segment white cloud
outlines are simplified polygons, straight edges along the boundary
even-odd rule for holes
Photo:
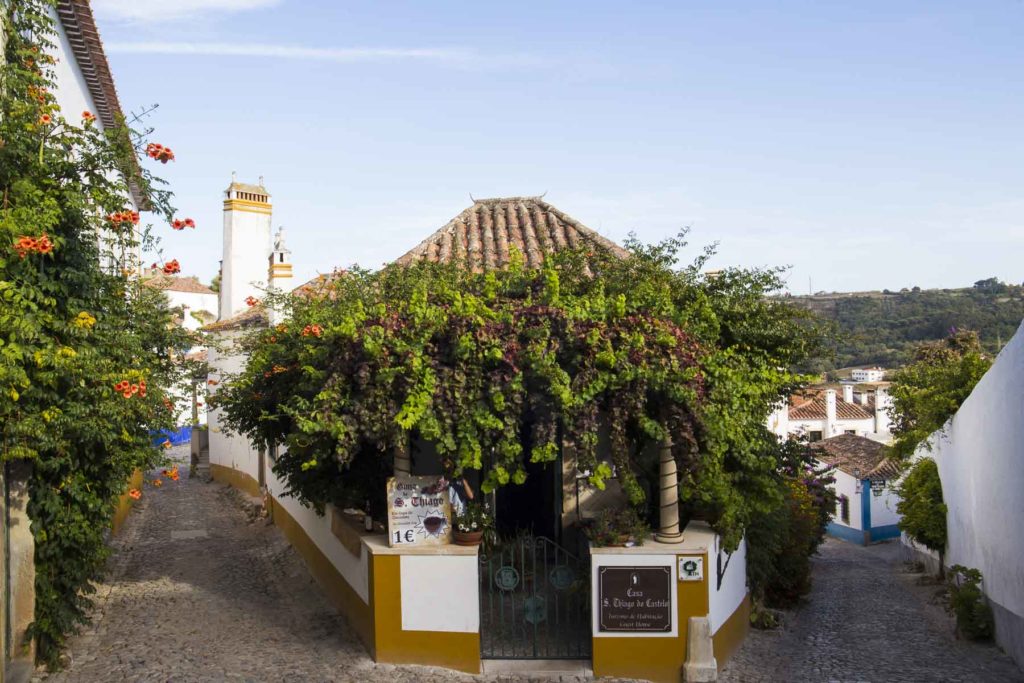
[[[110,53],[248,57],[313,60],[343,63],[411,60],[432,61],[471,70],[478,69],[511,68],[532,68],[548,63],[543,57],[526,54],[482,54],[471,48],[409,48],[363,47],[348,48],[332,47],[315,47],[254,43],[186,42],[114,42],[105,43],[105,50]]]
[[[164,42],[113,42],[104,45],[108,52],[115,53],[186,55],[258,57],[348,62],[413,59],[460,61],[471,59],[473,55],[466,50],[434,48],[323,48],[266,44]]]
[[[234,13],[264,8],[280,4],[281,0],[92,0],[91,4],[97,15],[109,20],[141,22],[156,22],[194,18],[201,15],[216,13]]]

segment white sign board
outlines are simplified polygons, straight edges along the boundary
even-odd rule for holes
[[[389,478],[387,483],[388,535],[389,546],[439,545],[452,543],[452,510],[447,480],[439,476],[401,476]]]
[[[699,581],[703,580],[704,571],[703,568],[703,556],[678,557],[678,575],[680,581]]]

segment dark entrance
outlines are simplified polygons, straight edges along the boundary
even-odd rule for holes
[[[550,463],[526,463],[527,479],[522,485],[509,484],[495,490],[495,521],[499,535],[508,536],[524,533],[561,540],[561,499],[560,462]]]
[[[546,537],[521,534],[479,555],[481,657],[491,659],[588,659],[591,655],[591,615],[589,559],[574,556]]]

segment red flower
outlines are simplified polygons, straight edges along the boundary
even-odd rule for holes
[[[82,118],[86,123],[90,123],[96,121],[96,116],[89,111],[86,110],[82,112]]]
[[[50,254],[53,250],[53,244],[45,233],[36,243],[36,251],[41,254]]]
[[[132,499],[137,500],[142,497],[142,492],[137,489],[132,489],[127,493]]]
[[[42,125],[49,125],[52,121],[52,117],[48,114],[44,114],[40,116],[39,123]]]
[[[252,296],[248,296],[245,300],[245,303],[250,307],[256,306],[260,300]]]
[[[302,332],[302,336],[314,336],[318,338],[322,336],[323,330],[321,326],[317,324],[313,324],[305,326]]]
[[[163,266],[163,270],[164,274],[170,275],[175,274],[180,272],[180,266],[176,258],[173,260],[169,261]]]
[[[184,223],[185,227],[194,228],[195,228],[195,221],[191,218],[186,218],[185,220],[184,218]]]
[[[175,230],[182,230],[185,226],[183,221],[179,219],[174,219],[172,223],[172,228]]]

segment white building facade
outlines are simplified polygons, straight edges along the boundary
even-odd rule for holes
[[[891,440],[890,421],[888,410],[892,402],[886,388],[880,387],[872,391],[862,390],[858,392],[852,383],[844,383],[837,392],[836,388],[812,389],[798,396],[793,396],[789,402],[777,408],[769,417],[768,428],[782,439],[790,435],[805,437],[810,441],[815,442],[845,434],[852,434],[885,443]]]

